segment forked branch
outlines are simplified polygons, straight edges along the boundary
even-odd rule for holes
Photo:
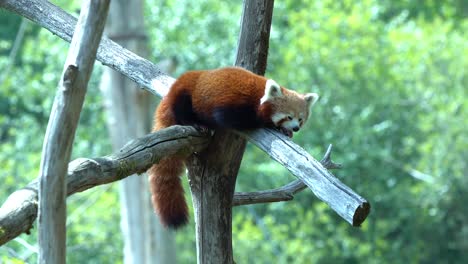
[[[251,192],[236,192],[234,196],[233,205],[234,206],[253,204],[286,201],[293,200],[295,194],[303,190],[307,187],[301,180],[295,180],[287,184],[278,188],[267,190]],[[330,144],[324,156],[320,162],[326,169],[338,169],[342,167],[341,164],[337,164],[332,161],[331,158],[332,145]]]

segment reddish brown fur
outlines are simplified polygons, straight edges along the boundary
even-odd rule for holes
[[[202,71],[192,71],[184,74],[174,83],[166,97],[165,96],[156,110],[154,131],[177,124],[194,125],[205,125],[212,128],[220,124],[213,121],[216,111],[221,107],[233,107],[235,115],[238,109],[252,108],[252,118],[246,126],[252,128],[252,122],[255,127],[260,127],[272,125],[271,117],[274,106],[267,102],[260,106],[260,100],[265,92],[265,86],[267,79],[240,68],[225,68],[216,70]],[[188,221],[188,212],[180,179],[184,166],[184,157],[169,157],[154,165],[148,171],[151,188],[153,206],[159,215],[163,224],[176,229]],[[185,97],[189,99],[180,100]]]
[[[203,73],[199,78],[192,91],[193,103],[193,107],[196,112],[209,116],[212,110],[218,106],[239,105],[246,105],[259,106],[260,98],[264,95],[265,84],[267,79],[240,68],[224,68],[215,70],[196,73]]]

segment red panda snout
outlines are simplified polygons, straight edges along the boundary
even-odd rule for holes
[[[298,118],[292,115],[285,114],[280,112],[281,113],[274,113],[271,118],[272,122],[274,125],[276,127],[284,134],[289,137],[293,137],[293,132],[297,132],[300,130],[303,121],[302,118]]]

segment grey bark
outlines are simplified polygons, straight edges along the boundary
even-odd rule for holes
[[[281,164],[311,189],[318,198],[326,203],[347,222],[354,226],[360,226],[370,212],[370,205],[364,198],[357,194],[351,189],[334,176],[322,165],[302,148],[293,143],[290,139],[274,130],[270,129],[263,129],[254,131],[241,133],[253,143],[268,154],[272,158]]]
[[[96,186],[118,181],[131,175],[145,171],[148,167],[157,162],[167,155],[184,154],[202,151],[210,143],[210,138],[191,127],[174,126],[145,136],[130,142],[114,154],[98,158],[80,158],[70,162],[67,177],[67,196],[87,190]],[[36,179],[25,187],[11,194],[0,209],[0,246],[24,232],[28,234],[37,216],[38,188],[38,180]],[[303,189],[305,185],[298,180],[273,191],[273,193],[266,191],[247,193],[235,193],[233,205],[241,205],[264,202],[291,200],[294,194]],[[326,168],[336,168],[335,164],[330,160],[330,147],[321,162]],[[264,200],[265,193],[271,200]]]
[[[213,140],[207,149],[199,155],[192,156],[188,165],[190,186],[194,210],[196,227],[197,263],[233,263],[232,240],[232,209],[234,190],[236,180],[246,143],[245,139],[230,131],[220,130],[215,132]],[[235,64],[261,75],[265,73],[270,28],[273,9],[273,0],[256,0],[254,1],[244,1],[244,7],[241,25],[236,63]]]
[[[145,172],[151,165],[158,162],[167,155],[184,155],[203,150],[209,144],[209,137],[190,127],[174,126],[145,136],[135,140],[131,141],[118,151],[111,155],[97,158],[80,158],[69,163],[66,181],[67,185],[67,196],[84,191],[93,187],[121,180],[131,175]],[[14,192],[10,195],[0,208],[0,246],[6,243],[22,233],[29,234],[36,219],[38,206],[38,178],[25,187]],[[142,176],[137,178],[147,178]]]
[[[86,1],[83,5],[74,35],[71,42],[62,77],[56,94],[44,140],[39,175],[39,226],[38,230],[39,248],[38,263],[66,263],[66,175],[74,138],[86,92],[87,85],[93,68],[97,50],[102,34],[107,16],[109,1]]]
[[[123,74],[140,85],[140,87],[152,93],[161,97],[166,94],[174,79],[163,72],[152,63],[142,57],[138,56],[106,37],[103,37],[100,45],[98,49],[97,58],[103,64]],[[77,20],[71,15],[48,1],[20,0],[1,0],[0,7],[9,10],[29,19],[70,43]]]
[[[259,191],[251,192],[236,192],[234,196],[233,206],[261,203],[267,203],[284,201],[288,201],[293,199],[295,194],[303,190],[307,187],[301,180],[295,180],[285,185],[275,189]],[[331,146],[330,144],[324,156],[320,162],[326,169],[336,169],[341,168],[341,165],[333,162],[331,159],[332,144]]]
[[[98,185],[110,183],[144,171],[155,162],[156,163],[167,155],[200,152],[209,144],[210,138],[191,127],[173,126],[130,142],[114,154],[98,158],[79,158],[69,164],[67,179],[67,196],[84,191]],[[37,197],[38,179],[23,188],[11,194],[0,209],[0,246],[24,232],[28,234],[37,216]],[[257,192],[243,193],[235,193],[232,205],[243,205],[248,204],[291,200],[294,194],[306,187],[301,181],[297,180],[278,189]],[[333,169],[338,167],[330,158],[331,149],[330,146],[321,162],[327,168]]]
[[[120,182],[119,191],[121,210],[121,227],[124,244],[124,263],[130,264],[135,263],[147,264],[152,263],[175,263],[175,245],[172,232],[162,227],[151,205],[147,177],[127,177]],[[130,140],[144,135],[150,132],[155,98],[145,90],[138,89],[137,85],[123,75],[107,67],[103,70],[101,85],[106,111],[108,128],[114,151]],[[144,56],[149,54],[146,44],[146,34],[144,25],[143,0],[136,0],[132,1],[112,1],[109,17],[106,27],[106,35],[127,49]]]

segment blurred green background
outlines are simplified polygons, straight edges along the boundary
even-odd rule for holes
[[[294,140],[319,160],[330,142],[334,144],[333,159],[345,166],[335,173],[340,179],[370,201],[372,205],[371,214],[361,228],[353,228],[306,189],[290,202],[235,207],[233,219],[233,245],[236,263],[465,263],[468,259],[468,117],[467,113],[468,67],[468,3],[463,0],[312,0],[306,1],[276,0],[273,17],[267,75],[286,87],[304,92],[318,92],[322,97],[314,108],[310,121]],[[66,56],[68,44],[41,27],[0,9],[0,203],[11,193],[38,176],[42,141],[58,81]],[[238,1],[161,1],[147,0],[145,12],[152,62],[175,57],[178,63],[176,76],[189,69],[215,68],[234,64],[242,2]],[[122,263],[122,258],[117,183],[90,190],[68,198],[68,244],[67,251],[69,263]],[[97,63],[88,91],[73,150],[73,157],[95,157],[112,153],[98,84],[102,65]],[[278,187],[294,179],[287,171],[255,147],[249,146],[244,157],[236,189],[240,191],[252,191]],[[36,238],[34,230],[31,236],[23,235],[0,248],[0,263],[31,263],[36,261]],[[191,225],[177,233],[177,254],[180,263],[195,263],[193,216]],[[69,12],[78,13],[81,2],[52,1]]]

